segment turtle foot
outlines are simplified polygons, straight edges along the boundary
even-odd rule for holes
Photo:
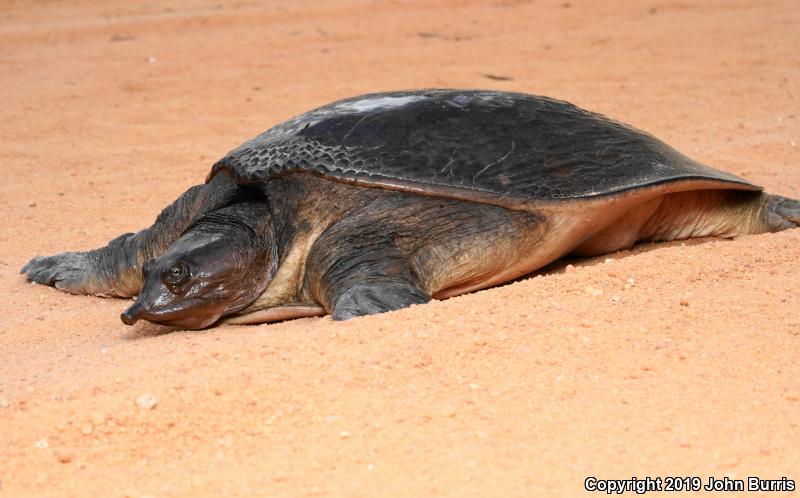
[[[386,312],[401,309],[414,304],[422,304],[430,301],[430,296],[408,284],[390,283],[377,283],[373,285],[357,285],[343,292],[336,302],[331,313],[334,320],[345,320],[356,317]]]
[[[38,284],[51,286],[63,291],[75,294],[95,294],[97,287],[96,267],[94,259],[90,253],[80,252],[66,252],[51,256],[39,256],[32,258],[19,272],[25,275],[27,280]]]
[[[764,219],[772,231],[777,231],[800,226],[800,201],[776,195],[771,195],[764,212]]]

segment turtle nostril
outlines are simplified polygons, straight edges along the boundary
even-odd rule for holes
[[[142,304],[137,301],[120,315],[121,321],[127,325],[132,325],[136,323],[139,319],[141,315],[145,312],[145,308]]]

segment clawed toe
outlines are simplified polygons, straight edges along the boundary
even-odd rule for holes
[[[21,269],[21,273],[25,274],[27,279],[38,284],[51,285],[53,279],[54,265],[51,257],[45,257],[37,256],[30,261]]]
[[[762,219],[766,224],[768,231],[779,231],[800,226],[800,201],[776,195],[770,195],[762,215]]]
[[[46,257],[36,256],[29,261],[20,271],[21,274],[27,274],[29,277],[41,269],[45,264]]]
[[[776,203],[776,212],[785,219],[797,225],[800,225],[800,201],[780,196]]]
[[[356,286],[349,289],[342,294],[337,301],[332,312],[333,320],[345,320],[356,317],[387,312],[404,308],[414,304],[421,304],[429,301],[430,297],[416,288],[406,285],[397,285],[386,284],[371,286]]]
[[[93,270],[86,253],[67,252],[52,256],[37,256],[30,260],[20,271],[30,281],[38,284],[52,286],[60,290],[73,293],[86,293],[88,283],[91,279]]]

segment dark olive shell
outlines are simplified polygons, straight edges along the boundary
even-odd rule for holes
[[[756,186],[736,176],[701,165],[645,132],[558,100],[526,94],[473,90],[418,90],[365,95],[335,102],[284,122],[235,149],[214,165],[209,178],[221,170],[229,170],[241,184],[252,184],[292,172],[304,172],[359,185],[419,192],[428,195],[460,198],[503,205],[588,198],[655,186],[669,182],[700,180],[723,184],[722,188],[757,190]]]

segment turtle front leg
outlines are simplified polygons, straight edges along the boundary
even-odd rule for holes
[[[141,277],[137,277],[135,270],[138,240],[134,234],[128,233],[111,240],[107,246],[86,252],[65,252],[50,256],[37,256],[30,260],[21,270],[29,281],[39,284],[52,286],[60,290],[75,294],[90,294],[108,296],[128,297],[137,294],[141,286]],[[128,258],[133,254],[133,264]]]
[[[204,214],[224,205],[236,194],[237,186],[228,174],[218,174],[209,183],[192,187],[161,212],[152,226],[136,233],[128,233],[118,236],[103,247],[85,252],[67,252],[49,256],[34,257],[21,270],[28,280],[39,284],[48,285],[69,293],[124,297],[138,295],[142,285],[142,265],[148,260],[164,252],[182,233],[194,221]]]
[[[344,230],[335,230],[320,237],[310,252],[306,277],[307,285],[316,299],[335,320],[345,320],[356,317],[401,309],[414,304],[424,304],[432,298],[423,288],[408,258],[384,236],[359,230],[348,236],[343,235]]]

